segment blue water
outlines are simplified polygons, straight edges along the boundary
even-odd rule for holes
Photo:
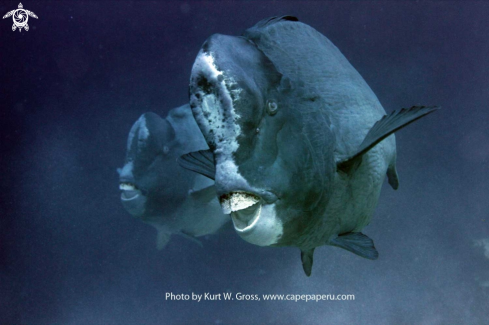
[[[22,4],[39,18],[29,18],[30,31],[12,32],[12,18],[0,20],[0,205],[0,324],[486,324],[489,307],[489,249],[475,243],[489,236],[489,112],[489,2],[261,2],[255,1],[207,3],[193,2],[91,2],[27,1]],[[261,248],[244,242],[230,229],[203,239],[203,248],[179,236],[172,239],[164,251],[155,250],[155,230],[131,217],[120,205],[116,168],[123,165],[126,136],[133,122],[143,113],[151,110],[165,117],[167,111],[188,101],[188,82],[193,61],[204,40],[214,33],[237,35],[261,19],[280,14],[292,14],[327,36],[344,54],[367,81],[387,111],[419,104],[443,106],[441,110],[397,133],[398,164],[401,186],[397,192],[385,185],[372,223],[363,231],[374,239],[381,258],[373,262],[333,247],[317,248],[312,277],[304,276],[298,248]],[[245,293],[250,294],[355,294],[355,301],[170,301],[165,294],[193,294]],[[19,5],[14,1],[0,2],[1,16]]]

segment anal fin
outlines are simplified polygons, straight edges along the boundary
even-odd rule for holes
[[[349,251],[359,256],[372,260],[378,259],[378,252],[375,247],[372,239],[360,232],[351,232],[339,236],[330,242],[331,245],[339,247]]]
[[[388,181],[388,182],[394,190],[397,190],[399,186],[399,178],[397,172],[395,162],[388,167],[387,173]]]
[[[305,273],[308,277],[311,275],[313,263],[313,256],[315,248],[311,248],[313,249],[303,250],[301,250],[301,257],[303,269]]]

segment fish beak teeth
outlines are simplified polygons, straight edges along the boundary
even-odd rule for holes
[[[260,197],[250,193],[242,192],[231,192],[231,193],[220,196],[220,203],[224,214],[228,214],[245,209],[261,201]]]
[[[128,182],[121,182],[118,188],[122,191],[121,196],[121,200],[126,201],[130,201],[135,199],[139,197],[140,192],[137,187],[133,184]]]
[[[136,190],[136,186],[135,188],[134,184],[123,182],[121,184],[120,182],[119,188],[120,190],[127,191],[134,191]]]

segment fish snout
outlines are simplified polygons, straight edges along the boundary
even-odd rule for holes
[[[119,188],[121,191],[121,200],[132,200],[136,198],[140,193],[139,189],[138,188],[132,180],[133,179],[121,178],[120,177]]]
[[[121,194],[120,198],[123,206],[132,216],[136,217],[140,217],[144,214],[147,198],[142,192],[135,184],[130,182],[126,179],[120,179],[119,189],[121,190]]]
[[[242,191],[235,191],[227,194],[224,194],[219,197],[219,201],[224,214],[230,214],[236,231],[243,232],[252,228],[260,216],[262,206],[264,202],[262,201],[261,197],[257,196],[256,194]]]

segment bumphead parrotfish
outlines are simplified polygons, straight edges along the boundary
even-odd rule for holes
[[[372,240],[360,232],[370,221],[378,200],[386,173],[390,185],[397,190],[395,131],[434,111],[436,107],[413,106],[387,115],[375,95],[364,80],[335,46],[322,33],[290,16],[264,19],[239,37],[214,34],[204,43],[193,65],[190,82],[190,105],[195,119],[209,146],[210,150],[189,153],[178,160],[183,167],[215,179],[216,192],[224,213],[231,214],[236,232],[246,241],[261,246],[294,246],[300,248],[303,268],[307,276],[311,274],[315,247],[326,245],[337,246],[369,259],[379,257]]]
[[[177,164],[177,158],[186,153],[208,147],[193,117],[188,104],[171,110],[165,120],[154,113],[145,113],[135,122],[131,129],[128,137],[126,158],[124,167],[118,170],[120,178],[121,201],[124,207],[130,214],[155,227],[158,233],[157,240],[157,248],[162,249],[168,242],[172,234],[178,234],[200,243],[195,237],[214,233],[230,220],[222,213],[216,195],[213,181],[205,177],[183,169]]]

